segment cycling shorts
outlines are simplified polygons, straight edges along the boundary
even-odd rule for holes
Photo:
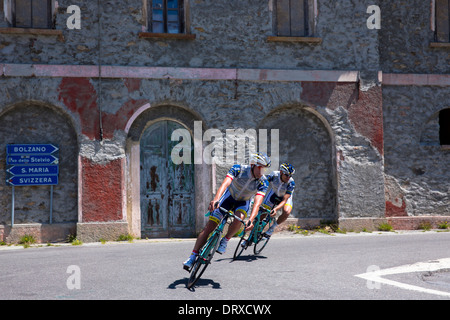
[[[265,197],[262,205],[267,209],[271,210],[274,206],[278,205],[283,199],[283,198],[278,197],[275,193],[273,189],[271,189],[267,194]],[[293,203],[292,201],[293,195],[291,194],[284,206],[289,206],[292,208]]]
[[[223,207],[225,209],[230,210],[234,212],[240,212],[244,214],[244,218],[246,218],[250,203],[250,200],[243,200],[239,201],[234,199],[231,195],[228,188],[219,201],[219,207]],[[210,214],[209,219],[219,224],[223,218],[223,214],[221,210],[217,208]]]

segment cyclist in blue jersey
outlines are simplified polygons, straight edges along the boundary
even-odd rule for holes
[[[229,171],[218,190],[214,198],[210,203],[208,208],[210,213],[209,220],[197,239],[190,257],[182,264],[186,271],[190,269],[200,249],[206,242],[209,235],[221,221],[223,216],[219,208],[222,207],[225,209],[234,211],[235,215],[243,219],[246,217],[249,209],[250,200],[254,195],[254,205],[251,215],[258,212],[258,209],[261,204],[268,189],[269,183],[264,175],[265,168],[270,166],[271,161],[269,157],[263,153],[254,153],[250,158],[250,165],[234,165]],[[240,222],[236,220],[229,226],[227,234],[222,239],[217,252],[221,254],[225,252],[228,241],[240,228]]]
[[[270,188],[264,199],[262,206],[272,211],[270,215],[275,216],[278,210],[282,209],[282,213],[271,227],[265,233],[266,236],[271,236],[277,225],[278,225],[286,221],[292,210],[292,200],[295,183],[292,176],[295,172],[294,167],[289,163],[285,162],[280,165],[280,170],[273,172],[266,177],[270,184]],[[256,216],[250,216],[251,222]]]

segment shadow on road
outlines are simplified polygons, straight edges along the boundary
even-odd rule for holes
[[[187,290],[194,292],[196,287],[205,287],[210,286],[214,289],[221,289],[220,283],[216,282],[211,279],[204,279],[200,278],[196,283],[194,287]],[[172,283],[168,286],[168,289],[176,289],[178,285],[184,285],[185,289],[187,286],[188,280],[189,279],[185,277],[185,278],[177,280]]]
[[[248,255],[242,255],[236,258],[237,259],[229,258],[217,259],[216,261],[220,262],[221,261],[227,261],[227,259],[230,263],[236,261],[242,261],[251,262],[263,259],[267,259],[267,257],[265,256],[256,256],[252,254]]]

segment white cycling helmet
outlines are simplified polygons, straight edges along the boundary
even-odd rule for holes
[[[271,161],[269,157],[264,153],[260,152],[255,152],[257,153],[252,154],[250,158],[250,164],[258,165],[266,167],[270,167],[271,163]]]

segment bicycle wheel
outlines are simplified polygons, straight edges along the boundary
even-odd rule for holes
[[[254,254],[257,255],[263,250],[269,241],[270,240],[270,236],[265,236],[265,232],[273,223],[272,219],[270,222],[261,228],[257,235],[257,242],[255,243],[254,250]]]
[[[219,245],[220,233],[217,232],[211,237],[205,246],[200,252],[202,252],[198,256],[191,271],[187,286],[188,289],[192,288],[195,284],[200,278],[203,274],[210,263],[214,254],[217,249]]]
[[[236,248],[234,253],[233,260],[235,260],[241,255],[243,251],[247,249],[248,245],[248,240],[250,237],[247,239],[246,240],[244,236],[242,236]],[[240,245],[244,242],[242,241],[247,241],[247,242],[245,246],[242,246]]]

